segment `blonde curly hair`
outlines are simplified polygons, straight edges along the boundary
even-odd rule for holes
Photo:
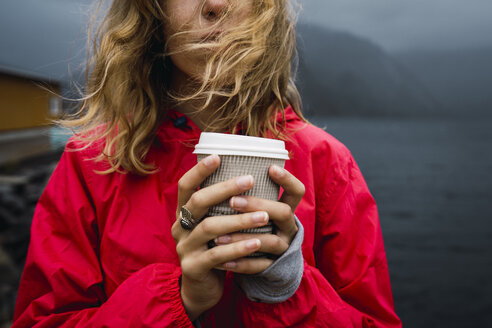
[[[194,32],[184,29],[165,39],[164,28],[169,17],[161,0],[119,0],[113,1],[93,36],[90,32],[102,7],[103,0],[99,0],[89,32],[89,41],[92,45],[86,69],[86,83],[78,111],[59,122],[77,131],[75,138],[84,141],[84,149],[98,140],[104,140],[102,150],[95,160],[107,160],[111,168],[101,173],[122,172],[131,172],[143,175],[153,173],[155,169],[153,165],[145,162],[145,157],[153,142],[158,126],[167,116],[167,109],[184,102],[194,102],[196,111],[204,110],[213,104],[215,110],[205,131],[238,133],[238,125],[246,135],[265,136],[271,132],[276,138],[283,138],[282,127],[274,118],[279,111],[283,113],[285,107],[290,104],[299,117],[303,119],[299,94],[294,84],[292,74],[292,60],[295,55],[295,17],[292,4],[285,0],[252,0],[253,10],[252,16],[214,41],[213,50],[209,42],[185,42],[187,33]],[[174,38],[179,40],[180,47],[177,51],[208,51],[203,77],[195,82],[191,92],[177,93],[170,89],[172,61],[166,45]]]

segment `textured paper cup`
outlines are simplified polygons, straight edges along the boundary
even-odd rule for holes
[[[216,154],[220,156],[221,161],[217,170],[203,182],[200,189],[236,177],[246,175],[252,175],[254,178],[254,188],[242,194],[260,198],[277,201],[279,196],[279,186],[271,180],[268,171],[270,166],[274,164],[283,168],[286,160],[288,159],[288,154],[283,141],[271,139],[238,135],[202,132],[199,142],[195,147],[194,153],[197,155],[199,161],[212,154]],[[231,215],[240,213],[229,207],[229,198],[227,200],[217,205],[210,208],[207,216]],[[251,233],[272,233],[274,229],[270,221],[267,225],[257,228],[243,230],[240,232]],[[254,256],[261,256],[261,253],[255,253]]]

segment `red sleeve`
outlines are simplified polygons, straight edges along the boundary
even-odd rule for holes
[[[244,299],[248,306],[242,308],[242,316],[246,326],[265,327],[401,327],[401,322],[395,312],[381,230],[375,201],[369,191],[360,171],[351,154],[343,145],[333,153],[316,197],[316,217],[315,246],[316,268],[305,262],[303,279],[296,293],[285,302],[277,304],[254,303]]]
[[[386,257],[376,204],[356,163],[349,151],[343,146],[339,152],[337,160],[334,167],[339,169],[327,171],[326,181],[331,181],[323,191],[320,197],[327,200],[319,206],[315,245],[317,266],[325,278],[348,306],[354,326],[373,327],[401,327],[401,322],[395,312]]]
[[[159,263],[149,265],[136,272],[121,284],[110,297],[106,296],[103,287],[103,277],[98,256],[98,237],[96,217],[81,170],[80,161],[77,157],[78,152],[66,151],[62,157],[37,205],[31,228],[31,240],[24,270],[20,285],[14,317],[13,327],[139,327],[193,327],[186,314],[181,301],[179,284],[180,268],[169,264]]]

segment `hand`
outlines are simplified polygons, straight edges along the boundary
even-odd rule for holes
[[[282,255],[289,247],[298,230],[294,217],[294,211],[301,200],[305,192],[305,187],[299,180],[286,170],[273,164],[268,171],[273,181],[280,185],[284,190],[280,201],[274,201],[257,198],[249,196],[235,196],[230,199],[230,204],[231,208],[243,213],[258,211],[266,211],[277,228],[275,234],[257,234],[235,233],[221,236],[216,239],[216,244],[221,245],[225,245],[253,238],[257,238],[262,242],[259,251],[272,254],[276,256]],[[272,259],[243,258],[223,264],[220,268],[236,272],[254,274],[265,270],[273,263]]]
[[[265,211],[257,212],[251,212],[229,216],[207,217],[202,221],[191,231],[182,228],[178,219],[180,210],[183,205],[191,212],[195,220],[202,218],[208,212],[208,208],[252,188],[254,184],[252,175],[235,178],[198,190],[199,185],[211,174],[216,170],[220,162],[220,158],[215,154],[204,159],[183,175],[178,184],[178,201],[176,213],[177,219],[172,228],[172,235],[177,245],[176,248],[182,268],[181,293],[183,304],[191,320],[193,320],[203,312],[216,304],[222,297],[225,272],[214,269],[248,255],[260,249],[261,241],[256,238],[248,238],[209,249],[207,245],[209,241],[240,230],[263,226],[268,222],[268,215]]]

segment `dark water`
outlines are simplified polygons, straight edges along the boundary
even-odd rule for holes
[[[321,126],[345,144],[353,153],[378,204],[391,278],[396,310],[403,322],[404,327],[492,327],[492,120],[408,120],[327,118],[312,120],[316,125]]]

